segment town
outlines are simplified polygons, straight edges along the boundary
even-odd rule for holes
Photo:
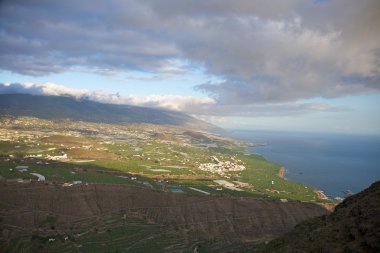
[[[225,177],[230,178],[229,173],[230,172],[237,172],[242,171],[246,169],[244,165],[240,165],[236,163],[239,162],[243,162],[240,160],[236,160],[236,158],[232,157],[233,162],[229,161],[221,161],[216,157],[211,155],[210,159],[211,159],[215,162],[213,163],[208,163],[200,164],[198,168],[201,170],[217,174],[223,177]]]
[[[111,184],[125,184],[178,193],[202,195],[258,196],[277,199],[291,199],[314,202],[320,200],[314,189],[301,184],[285,180],[279,176],[280,166],[267,161],[258,155],[248,153],[245,147],[253,144],[240,142],[213,133],[198,131],[190,131],[181,127],[144,124],[123,125],[85,122],[44,120],[31,117],[5,117],[1,119],[0,140],[0,176],[3,180],[26,183],[34,180],[62,185],[66,187],[78,184],[104,183]]]

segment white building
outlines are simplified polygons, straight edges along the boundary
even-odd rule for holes
[[[68,154],[64,154],[60,156],[52,156],[48,155],[47,158],[47,159],[52,160],[64,160],[68,158],[67,155]]]
[[[28,171],[28,168],[30,167],[26,166],[16,166],[16,169],[20,172],[24,172]]]

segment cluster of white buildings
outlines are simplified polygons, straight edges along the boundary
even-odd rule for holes
[[[200,164],[198,168],[201,170],[206,171],[213,173],[218,174],[222,176],[226,176],[226,173],[231,172],[235,172],[242,171],[246,169],[244,165],[240,165],[234,162],[228,161],[220,161],[217,157],[213,156],[211,158],[213,159],[214,163],[208,163]]]
[[[52,156],[48,155],[47,158],[49,160],[64,160],[68,159],[67,154],[64,154],[60,156]]]
[[[218,184],[224,188],[236,191],[245,191],[239,188],[235,187],[235,184],[224,180],[214,180],[214,182]],[[238,182],[243,184],[247,184],[242,182],[237,181],[233,181],[236,182]],[[243,185],[239,185],[237,186],[241,186]]]

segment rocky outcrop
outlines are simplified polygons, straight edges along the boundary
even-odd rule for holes
[[[289,252],[324,252],[328,253],[349,252],[361,253],[376,252],[380,252],[380,180],[370,187],[358,194],[349,197],[336,207],[334,212],[329,215],[316,218],[304,222],[300,224],[290,233],[273,241],[258,252],[279,252],[284,253]]]
[[[0,225],[4,235],[8,238],[22,234],[27,234],[39,228],[49,216],[54,217],[56,231],[91,229],[95,226],[102,227],[102,217],[112,215],[129,215],[143,217],[152,222],[172,227],[190,239],[220,239],[230,241],[255,241],[260,242],[269,240],[279,236],[289,231],[299,222],[327,213],[322,207],[310,203],[292,202],[283,203],[279,201],[247,198],[216,197],[208,196],[192,196],[180,194],[162,192],[141,188],[113,185],[78,185],[70,187],[64,187],[60,185],[49,185],[40,183],[18,184],[0,183]]]

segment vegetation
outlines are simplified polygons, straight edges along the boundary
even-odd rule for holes
[[[312,188],[299,183],[289,181],[279,176],[280,165],[267,161],[261,156],[247,153],[243,143],[238,142],[212,134],[204,132],[187,131],[179,127],[168,127],[153,125],[123,125],[66,121],[64,126],[58,122],[33,118],[11,118],[3,117],[1,121],[3,126],[0,133],[0,175],[5,178],[12,179],[35,179],[30,173],[38,173],[44,175],[47,181],[59,183],[70,183],[76,181],[86,183],[127,184],[164,190],[179,187],[187,194],[203,194],[188,188],[192,187],[216,195],[223,195],[259,197],[281,199],[290,199],[304,201],[320,201]],[[213,163],[211,156],[223,161],[238,161],[245,166],[245,170],[227,173],[225,176],[198,169],[199,164]],[[242,191],[231,190],[226,187],[222,188],[213,180],[225,180],[231,183],[237,181],[247,184],[237,185]],[[67,153],[68,159],[58,160],[52,160],[48,157],[63,155]],[[15,169],[18,165],[29,166],[28,172],[20,172]]]
[[[191,245],[186,244],[186,240],[175,232],[173,229],[150,223],[144,219],[140,218],[124,216],[115,216],[111,217],[107,217],[107,226],[93,229],[83,233],[68,232],[64,233],[60,231],[46,235],[36,233],[29,236],[20,237],[11,241],[9,244],[5,245],[5,252],[18,252],[29,253],[40,252],[75,253],[79,252],[88,253],[109,252],[113,253],[122,252],[163,252],[190,252]]]
[[[46,183],[70,187],[74,184],[114,184],[150,188],[157,191],[180,192],[176,194],[226,196],[267,199],[284,201],[291,200],[311,202],[324,201],[319,199],[312,188],[299,183],[289,181],[279,175],[280,165],[268,161],[259,155],[250,154],[245,148],[246,144],[205,132],[188,131],[184,128],[143,124],[132,124],[126,125],[65,121],[55,121],[24,117],[2,117],[0,133],[0,180],[17,183],[27,183],[38,178],[30,173],[38,173],[45,177]],[[0,245],[7,252],[166,252],[228,252],[232,250],[243,252],[250,252],[258,247],[256,242],[241,244],[217,239],[210,241],[193,241],[183,234],[178,234],[176,228],[155,224],[145,218],[133,216],[129,213],[100,218],[102,222],[93,224],[87,229],[74,223],[64,229],[53,214],[48,214],[38,225],[38,231],[5,241],[0,241]],[[226,164],[236,163],[245,169],[220,173],[202,170],[200,164],[216,164],[218,160]]]

